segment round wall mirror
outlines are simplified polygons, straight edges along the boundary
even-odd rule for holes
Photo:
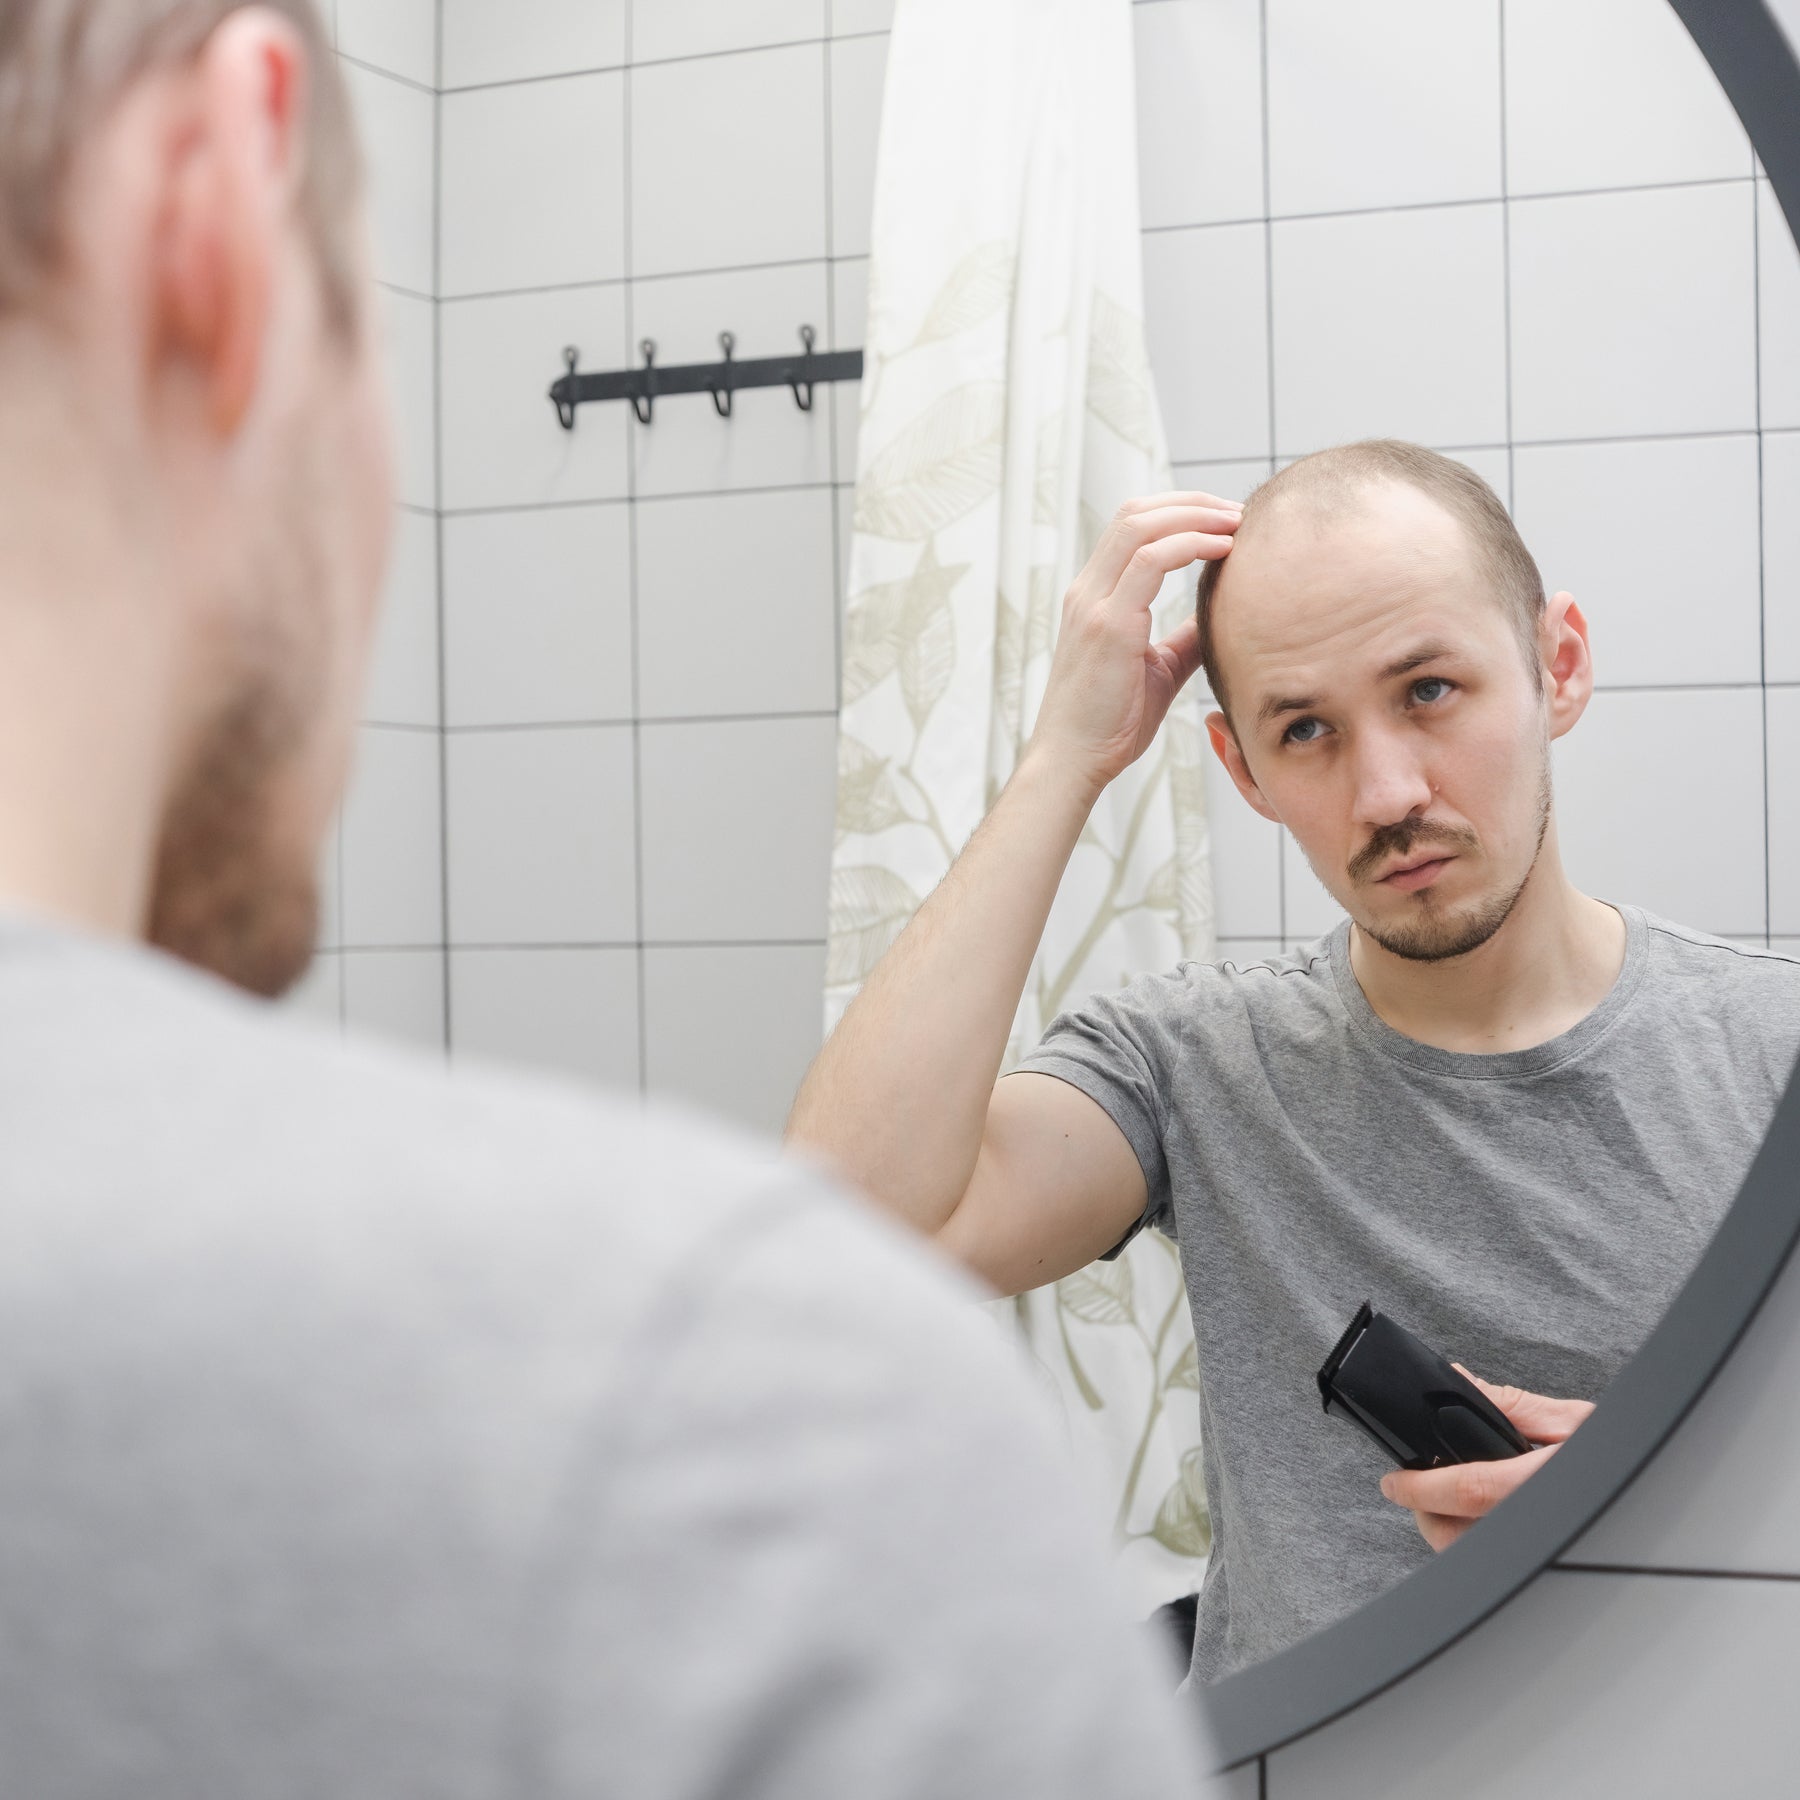
[[[1762,1149],[1713,1239],[1662,1320],[1608,1388],[1594,1416],[1533,1480],[1461,1542],[1353,1614],[1205,1691],[1204,1703],[1224,1767],[1245,1765],[1345,1715],[1421,1669],[1551,1568],[1634,1480],[1724,1365],[1781,1272],[1800,1231],[1800,1081],[1791,1080]],[[1752,181],[1761,229],[1755,279],[1765,316],[1780,314],[1780,333],[1800,338],[1799,285],[1788,291],[1791,238],[1800,239],[1800,65],[1771,8],[1757,0],[1672,0],[1672,10],[1706,59],[1761,164],[1741,171],[1736,186]],[[1552,34],[1544,40],[1594,62],[1582,78],[1602,85],[1607,77],[1598,25],[1618,7],[1517,6]],[[1765,329],[1759,345],[1753,444],[1761,457],[1771,362],[1783,354]],[[1794,629],[1770,610],[1765,617],[1759,680],[1767,728],[1770,687],[1768,653]],[[1673,265],[1706,246],[1670,241],[1659,248]],[[1765,793],[1764,831],[1776,831],[1778,795]],[[1765,469],[1760,494],[1781,492]],[[1521,510],[1516,466],[1513,508]]]

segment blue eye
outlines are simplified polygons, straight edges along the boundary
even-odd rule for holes
[[[1431,704],[1451,690],[1452,684],[1443,678],[1435,677],[1426,677],[1415,683],[1412,690],[1414,697],[1424,704]],[[1421,690],[1434,689],[1439,692],[1427,693]]]
[[[1301,744],[1317,741],[1317,734],[1324,730],[1322,722],[1315,717],[1305,717],[1296,721],[1285,730],[1282,738],[1283,742]],[[1306,731],[1308,727],[1317,728],[1311,732]]]

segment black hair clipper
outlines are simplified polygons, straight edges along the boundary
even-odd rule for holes
[[[1499,1460],[1525,1453],[1532,1447],[1493,1403],[1443,1357],[1365,1302],[1316,1376],[1326,1410],[1353,1421],[1404,1468],[1416,1470],[1472,1461]]]

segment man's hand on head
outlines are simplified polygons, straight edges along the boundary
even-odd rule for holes
[[[1514,1387],[1493,1386],[1456,1365],[1511,1421],[1520,1433],[1537,1447],[1524,1455],[1492,1462],[1473,1462],[1426,1470],[1394,1470],[1382,1478],[1381,1491],[1390,1500],[1413,1511],[1420,1533],[1434,1551],[1442,1551],[1531,1477],[1593,1411],[1592,1402],[1545,1397]]]
[[[1197,561],[1215,560],[1228,554],[1243,507],[1202,491],[1149,495],[1122,506],[1066,594],[1052,662],[1028,754],[1079,773],[1095,794],[1149,747],[1176,694],[1200,665],[1197,621],[1190,614],[1160,643],[1151,638],[1151,609],[1167,576]]]

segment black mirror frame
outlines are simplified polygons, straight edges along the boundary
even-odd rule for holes
[[[1723,1364],[1773,1286],[1800,1235],[1800,1075],[1795,1071],[1743,1187],[1696,1268],[1646,1342],[1610,1385],[1590,1421],[1549,1464],[1477,1530],[1390,1591],[1282,1653],[1225,1679],[1200,1694],[1221,1769],[1251,1762],[1347,1713],[1423,1666],[1508,1602],[1598,1519],[1664,1443]],[[1795,240],[1800,244],[1800,63],[1764,0],[1669,0],[1709,63],[1748,132]]]

